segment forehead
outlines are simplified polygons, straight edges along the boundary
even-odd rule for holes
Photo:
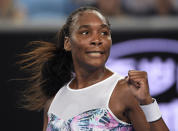
[[[74,20],[73,24],[76,26],[85,25],[89,25],[94,24],[98,23],[96,24],[104,24],[108,25],[108,24],[105,17],[100,13],[97,11],[93,10],[90,10],[86,11],[79,13],[75,16],[73,20]]]

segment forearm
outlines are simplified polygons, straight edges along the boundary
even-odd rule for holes
[[[139,106],[135,105],[134,107],[130,109],[127,113],[128,113],[128,117],[132,124],[134,129],[134,131],[152,131],[151,128],[152,130],[150,123],[148,122],[147,121],[143,111],[142,110]]]
[[[152,98],[149,92],[148,77],[146,72],[145,71],[141,71],[131,70],[128,73],[128,83],[130,84],[130,88],[132,91],[134,95],[137,99],[139,103],[142,110],[143,111],[146,118],[146,121],[150,123],[147,124],[149,125],[151,130],[154,131],[167,131],[169,130],[164,122],[162,118],[161,111],[160,113],[159,107],[155,99]]]
[[[169,130],[162,118],[154,122],[150,122],[150,127],[151,131],[169,131]]]

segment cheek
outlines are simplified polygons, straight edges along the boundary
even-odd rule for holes
[[[74,45],[72,45],[72,50],[71,51],[76,54],[80,54],[83,50],[83,49],[80,45],[76,44]]]
[[[78,54],[82,53],[84,50],[84,46],[82,46],[86,43],[84,43],[80,40],[75,40],[75,39],[71,41],[71,52],[75,54],[75,55]]]
[[[104,43],[105,43],[105,47],[107,50],[111,50],[110,49],[112,45],[112,41],[111,37],[110,37],[106,39]]]
[[[112,45],[112,41],[111,40],[107,40],[104,47],[106,52],[106,57],[109,57],[110,53],[110,49]]]
[[[77,35],[73,35],[73,37],[71,39],[71,45],[73,49],[76,49],[82,51],[80,50],[85,49],[88,44],[90,40],[89,38],[81,38],[81,37]]]

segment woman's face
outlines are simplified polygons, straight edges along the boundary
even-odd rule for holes
[[[74,66],[99,67],[103,67],[105,64],[109,55],[110,49],[112,43],[110,31],[109,27],[105,19],[101,14],[96,11],[86,11],[77,15],[74,19],[74,21],[71,27],[71,35],[69,39],[68,37],[65,41],[64,47],[69,51],[71,51],[74,65]]]

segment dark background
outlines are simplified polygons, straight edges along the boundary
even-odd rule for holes
[[[52,40],[56,33],[55,31],[53,32],[35,31],[20,31],[16,32],[14,31],[12,32],[0,32],[0,37],[1,49],[0,47],[1,57],[1,73],[0,77],[1,81],[0,88],[1,86],[1,109],[2,109],[1,113],[3,117],[3,118],[0,119],[3,121],[1,129],[3,129],[7,131],[15,130],[16,131],[38,131],[42,130],[43,122],[43,112],[37,112],[39,111],[33,112],[27,111],[21,108],[18,108],[17,103],[18,103],[19,95],[19,90],[24,87],[25,87],[25,83],[17,81],[11,80],[16,78],[23,77],[24,73],[19,71],[18,66],[14,63],[20,58],[16,55],[24,52],[28,49],[24,46],[29,42],[35,40],[48,40],[48,41]],[[112,33],[113,43],[128,40],[140,38],[163,38],[174,39],[178,40],[178,30],[174,30],[148,31],[144,30],[140,31],[121,31],[113,30]],[[177,95],[175,91],[174,90],[169,93],[168,94],[163,96],[164,98],[167,97],[167,98],[174,94],[175,98]]]

